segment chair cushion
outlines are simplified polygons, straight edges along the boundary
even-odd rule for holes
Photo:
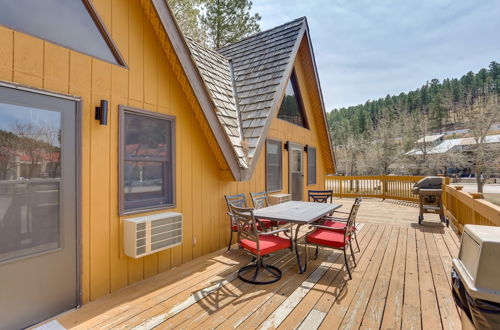
[[[271,228],[273,224],[274,221],[273,220],[263,219],[259,219],[259,222],[266,228]]]
[[[344,231],[335,231],[324,229],[317,229],[312,233],[306,236],[307,242],[313,244],[317,244],[321,245],[335,248],[339,248],[343,247],[347,244],[344,240]]]
[[[328,220],[324,222],[323,225],[331,228],[334,229],[344,230],[346,227],[346,223],[333,221]]]
[[[272,235],[260,235],[259,237],[260,253],[257,252],[256,242],[249,240],[243,238],[240,242],[240,246],[256,255],[258,254],[262,256],[272,253],[279,250],[286,249],[290,247],[290,240],[278,236]]]

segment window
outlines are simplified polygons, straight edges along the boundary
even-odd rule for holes
[[[307,148],[308,166],[308,185],[312,185],[316,184],[316,148],[308,146]]]
[[[278,113],[278,118],[292,123],[301,127],[308,128],[306,118],[304,112],[303,105],[302,101],[300,97],[300,93],[295,72],[293,72],[288,83],[283,100]]]
[[[0,194],[1,198],[0,219],[0,262],[53,250],[60,247],[60,219],[59,196],[61,181],[61,163],[62,113],[58,111],[51,111],[34,107],[11,104],[2,102],[0,104]],[[20,95],[26,98],[30,95]]]
[[[281,141],[273,140],[266,140],[266,188],[267,192],[273,192],[282,190],[282,147]]]
[[[75,50],[115,64],[126,65],[89,0],[0,0],[0,24],[15,30],[23,32]]]
[[[170,116],[120,106],[120,173],[121,187],[120,192],[121,214],[135,213],[148,210],[173,207],[175,203],[174,193],[175,189],[174,169],[175,153],[175,119]]]

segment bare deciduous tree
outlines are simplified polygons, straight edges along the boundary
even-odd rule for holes
[[[498,164],[498,158],[500,154],[500,147],[498,143],[489,143],[486,139],[488,133],[491,128],[492,124],[496,122],[500,116],[500,104],[496,93],[486,94],[475,99],[471,106],[471,108],[466,117],[466,121],[474,140],[474,145],[471,151],[474,159],[474,168],[478,192],[483,192],[483,188],[491,172]]]

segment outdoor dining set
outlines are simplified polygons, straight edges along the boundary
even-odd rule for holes
[[[233,233],[237,235],[238,247],[253,257],[251,263],[241,268],[237,275],[242,281],[254,284],[271,284],[281,279],[282,273],[278,267],[265,263],[263,259],[279,251],[288,249],[296,254],[299,273],[306,272],[308,261],[308,245],[316,245],[315,258],[318,257],[319,246],[335,249],[343,251],[345,264],[349,277],[352,278],[348,260],[347,250],[349,249],[355,267],[356,265],[355,255],[353,251],[352,242],[356,243],[359,252],[359,246],[356,234],[356,216],[362,200],[361,196],[356,198],[349,213],[337,210],[343,205],[333,203],[333,190],[308,190],[308,202],[298,201],[289,201],[271,206],[266,192],[250,193],[253,207],[249,207],[245,194],[225,195],[231,227],[231,234],[228,247],[229,251],[232,243]],[[300,230],[302,226],[308,226],[304,236],[304,249],[303,264],[299,248]]]

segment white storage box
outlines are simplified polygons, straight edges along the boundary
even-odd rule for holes
[[[291,200],[291,194],[279,193],[275,193],[277,194],[272,194],[268,195],[269,203],[272,205],[274,205],[282,203]]]
[[[484,300],[500,303],[500,227],[472,225],[465,225],[461,241],[459,256],[457,259],[453,259],[453,265],[464,283],[467,290],[471,297]]]

